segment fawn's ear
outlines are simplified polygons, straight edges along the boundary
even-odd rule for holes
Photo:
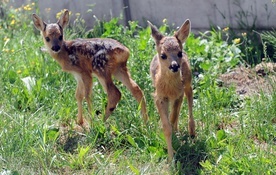
[[[47,24],[44,22],[43,22],[41,18],[35,14],[33,14],[32,17],[34,25],[38,30],[43,31],[45,30]]]
[[[58,24],[63,28],[65,28],[69,22],[69,11],[66,9],[63,14],[60,18],[57,23]]]
[[[187,19],[182,25],[180,28],[174,35],[182,44],[184,43],[189,35],[191,29],[191,25],[189,24],[191,24],[189,19]]]
[[[156,26],[154,26],[151,22],[147,21],[149,25],[151,28],[151,34],[154,39],[156,43],[156,44],[160,42],[160,40],[164,37],[159,31]]]

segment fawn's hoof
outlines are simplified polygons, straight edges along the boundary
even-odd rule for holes
[[[79,132],[88,131],[90,131],[90,126],[89,122],[85,119],[84,119],[77,121],[77,126],[74,128],[77,130],[79,130]]]

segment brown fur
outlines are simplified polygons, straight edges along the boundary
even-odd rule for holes
[[[154,98],[157,109],[160,115],[167,144],[169,159],[170,162],[173,158],[172,137],[172,131],[178,131],[178,123],[181,106],[183,99],[185,93],[188,101],[189,115],[189,132],[191,136],[195,136],[195,123],[193,118],[192,109],[193,102],[192,81],[191,71],[187,55],[183,51],[182,45],[188,37],[190,30],[190,21],[186,20],[180,29],[172,36],[165,36],[161,34],[155,26],[148,22],[151,28],[152,34],[153,39],[155,40],[157,53],[154,57],[151,63],[150,68],[151,77],[155,88]]]
[[[108,118],[115,108],[121,97],[121,93],[114,84],[111,77],[113,76],[120,81],[129,89],[132,94],[141,105],[141,112],[145,122],[148,120],[145,98],[139,86],[132,80],[129,72],[126,66],[129,55],[129,49],[117,41],[112,39],[102,39],[98,38],[86,39],[78,39],[70,41],[64,40],[63,34],[63,30],[69,22],[69,13],[67,9],[57,23],[46,24],[35,14],[33,14],[33,21],[36,28],[41,31],[46,48],[49,53],[60,65],[64,71],[69,72],[74,75],[77,82],[76,94],[75,94],[78,106],[78,116],[77,123],[82,125],[84,121],[82,113],[82,102],[85,97],[88,104],[89,111],[91,112],[91,102],[90,98],[92,89],[92,75],[95,75],[99,80],[108,96],[108,103],[105,112],[104,120],[108,119]]]

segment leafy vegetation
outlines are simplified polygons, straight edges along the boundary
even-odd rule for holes
[[[208,31],[196,36],[192,34],[187,41],[185,49],[190,58],[194,74],[193,80],[194,94],[194,114],[197,126],[197,136],[194,140],[188,136],[187,127],[187,103],[183,104],[180,121],[180,132],[173,136],[173,144],[176,152],[174,165],[167,165],[167,157],[166,146],[158,115],[151,96],[153,90],[149,74],[149,66],[151,59],[155,53],[154,43],[150,36],[150,29],[140,27],[136,21],[130,22],[128,28],[120,25],[120,18],[114,18],[109,21],[98,21],[93,29],[84,31],[81,26],[85,26],[85,22],[80,19],[66,30],[66,38],[85,37],[110,37],[118,40],[130,49],[131,53],[128,65],[133,78],[142,88],[146,96],[150,122],[145,126],[139,114],[139,107],[131,95],[119,82],[115,82],[122,91],[122,99],[115,111],[106,123],[102,123],[102,117],[95,111],[102,111],[106,103],[106,95],[96,79],[94,79],[93,98],[93,109],[94,113],[90,114],[86,111],[84,115],[92,120],[90,131],[84,131],[74,123],[77,112],[77,107],[74,97],[74,91],[76,84],[72,76],[62,71],[57,63],[48,54],[39,50],[43,45],[42,39],[34,28],[30,18],[31,12],[37,4],[32,4],[16,9],[9,9],[5,8],[3,16],[0,20],[0,89],[0,155],[0,174],[148,174],[276,174],[276,90],[271,94],[262,93],[258,96],[242,99],[236,95],[234,87],[220,87],[217,79],[219,75],[240,64],[244,64],[242,57],[244,53],[238,40],[224,40],[229,34],[226,29],[220,29]],[[173,33],[165,22],[159,29],[164,33]],[[5,5],[3,0],[1,5]]]

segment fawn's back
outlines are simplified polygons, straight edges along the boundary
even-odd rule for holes
[[[118,64],[127,62],[128,56],[129,56],[129,52],[127,48],[115,40],[111,39],[102,39],[94,38],[92,39],[78,39],[70,41],[65,41],[61,47],[61,50],[57,56],[57,60],[62,63],[62,68],[66,71],[73,72],[71,71],[80,72],[87,71],[90,73],[98,74],[102,74],[108,71],[112,74],[118,66]]]

